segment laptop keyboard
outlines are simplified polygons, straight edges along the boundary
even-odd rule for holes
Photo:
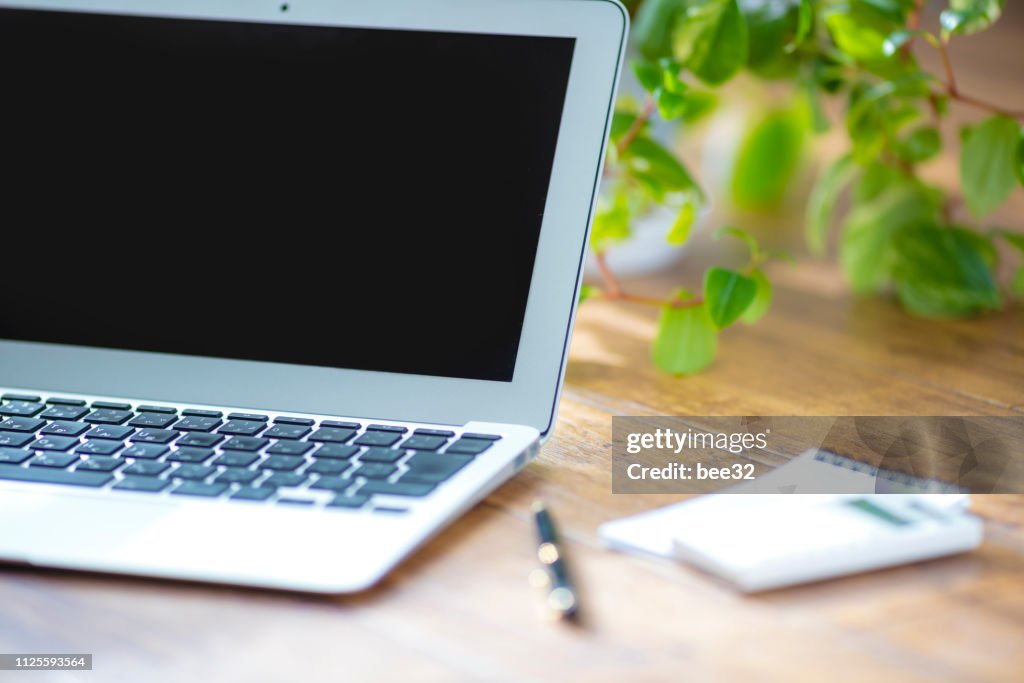
[[[0,395],[0,480],[101,488],[145,494],[162,494],[350,510],[365,508],[393,512],[402,510],[392,505],[375,505],[375,496],[426,497],[502,437],[442,429],[410,429],[405,426],[281,416],[172,407],[17,394]]]

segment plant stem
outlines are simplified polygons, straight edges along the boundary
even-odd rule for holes
[[[1017,119],[1024,119],[1024,111],[1011,111],[996,105],[965,94],[961,92],[957,83],[948,50],[949,41],[948,37],[944,37],[936,44],[941,57],[945,74],[944,94],[954,100],[998,114]]]
[[[682,301],[675,297],[666,300],[653,297],[647,297],[628,293],[622,288],[621,284],[608,265],[604,252],[596,252],[595,259],[606,288],[599,293],[604,300],[613,301],[620,301],[650,306],[658,308],[669,306],[676,308],[686,308],[700,305],[703,301],[703,297],[697,297]]]
[[[645,102],[644,109],[637,116],[633,123],[620,140],[617,145],[617,152],[621,156],[640,133],[652,115],[655,107],[654,98],[648,97]]]

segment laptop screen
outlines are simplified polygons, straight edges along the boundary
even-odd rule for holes
[[[4,66],[0,161],[2,234],[0,338],[499,381],[512,380],[573,51],[573,39],[184,20],[4,9],[0,11],[0,61]]]

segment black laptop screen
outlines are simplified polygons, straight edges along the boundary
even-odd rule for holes
[[[199,21],[3,9],[0,13],[0,135],[0,338],[501,381],[512,380],[573,50],[573,39]]]

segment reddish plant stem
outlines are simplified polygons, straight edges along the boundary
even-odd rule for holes
[[[645,103],[644,108],[634,121],[630,127],[619,141],[616,148],[619,155],[625,152],[640,133],[654,112],[655,104],[653,99],[648,97]]]
[[[685,308],[699,305],[704,302],[702,297],[697,297],[682,301],[675,297],[668,300],[631,294],[625,291],[616,277],[609,267],[604,252],[595,253],[595,259],[605,285],[606,289],[601,292],[601,298],[610,301],[620,301],[656,307],[670,306],[674,308]]]

